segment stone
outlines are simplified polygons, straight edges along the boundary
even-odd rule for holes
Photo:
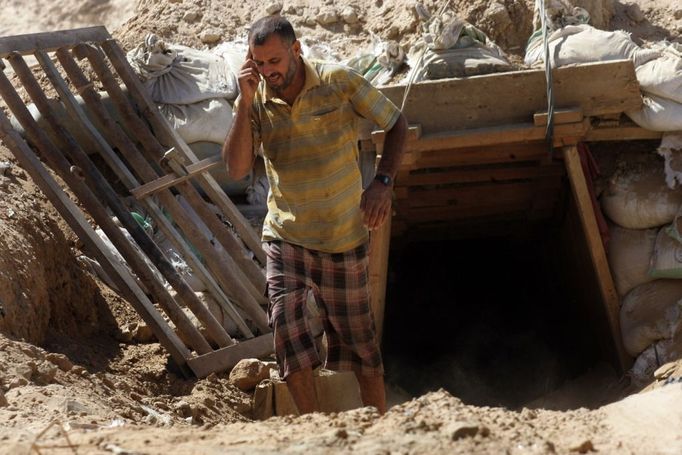
[[[673,13],[674,18],[678,20],[681,19],[682,19],[682,8],[677,8]]]
[[[28,384],[28,380],[23,377],[19,377],[12,380],[8,385],[8,389],[13,389],[24,386]]]
[[[49,362],[44,362],[38,367],[37,371],[34,375],[34,380],[39,383],[48,384],[53,383],[55,379],[57,372],[59,369],[57,366]]]
[[[206,30],[199,35],[200,40],[205,44],[212,44],[218,42],[222,37],[221,32],[217,30]]]
[[[333,8],[324,7],[320,11],[316,17],[317,22],[322,25],[330,25],[336,23],[339,19],[337,11]]]
[[[582,454],[595,451],[592,441],[588,439],[576,444],[572,445],[569,449],[570,452],[577,452]]]
[[[316,19],[315,18],[311,16],[307,16],[304,20],[305,25],[306,25],[310,27],[314,27],[317,23]]]
[[[273,15],[277,14],[281,12],[283,8],[283,4],[280,2],[272,2],[266,6],[266,10],[267,14],[272,15]]]
[[[71,369],[71,373],[76,374],[74,375],[85,377],[89,376],[90,373],[83,367],[78,365],[76,365]]]
[[[662,380],[667,378],[675,371],[676,367],[676,362],[670,362],[663,365],[653,372],[654,378],[658,380]]]
[[[0,390],[0,408],[9,406],[9,403],[5,396],[1,388]]]
[[[173,407],[175,411],[180,417],[184,418],[188,418],[192,416],[192,409],[191,407],[185,400],[175,403]]]
[[[64,354],[54,353],[50,353],[46,355],[46,360],[57,366],[61,370],[65,372],[69,371],[73,368],[73,364]]]
[[[638,4],[632,3],[626,6],[625,12],[628,17],[636,23],[639,23],[645,20],[645,15],[641,10]]]
[[[343,21],[347,23],[348,24],[354,24],[358,22],[359,20],[357,13],[353,7],[347,6],[341,11],[340,15]]]
[[[240,389],[240,390],[247,391],[253,390],[260,381],[270,378],[270,367],[263,362],[257,359],[243,359],[237,363],[230,373],[229,378],[229,382]]]
[[[479,426],[477,423],[469,422],[456,422],[448,426],[448,430],[451,435],[451,439],[454,441],[467,437],[473,437],[479,433]]]
[[[133,333],[133,339],[137,342],[143,344],[147,344],[156,341],[156,338],[152,330],[148,325],[142,323],[137,325],[137,326]]]
[[[192,23],[196,21],[198,19],[199,15],[197,12],[193,11],[188,11],[183,17],[184,22]]]

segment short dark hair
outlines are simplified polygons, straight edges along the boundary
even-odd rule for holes
[[[248,39],[249,44],[258,45],[263,45],[269,36],[273,35],[277,35],[285,44],[290,45],[296,41],[295,33],[292,25],[285,17],[278,15],[271,15],[261,18],[252,24],[249,32]]]

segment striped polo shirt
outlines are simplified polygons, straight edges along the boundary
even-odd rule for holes
[[[254,150],[258,150],[262,142],[266,171],[270,185],[267,204],[268,210],[263,229],[263,240],[281,240],[310,249],[330,253],[340,253],[356,247],[368,240],[368,232],[363,223],[360,208],[362,189],[358,158],[358,120],[360,116],[374,122],[381,128],[389,130],[401,114],[396,106],[359,74],[341,65],[303,60],[305,71],[305,85],[291,107],[281,99],[262,81],[254,99],[252,122]]]

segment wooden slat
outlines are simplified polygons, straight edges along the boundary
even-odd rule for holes
[[[86,28],[49,32],[19,35],[0,38],[0,57],[5,58],[10,52],[16,52],[23,55],[32,54],[38,49],[47,52],[53,51],[62,47],[71,47],[83,42],[97,42],[104,41],[111,38],[111,36],[104,26],[95,26]]]
[[[458,79],[425,81],[412,85],[403,112],[410,122],[421,124],[425,135],[440,131],[455,130],[527,122],[532,122],[534,113],[547,109],[545,70],[530,70],[484,75]],[[641,107],[642,101],[633,64],[630,60],[593,63],[553,69],[554,97],[556,106],[571,106],[580,107],[586,117],[635,110]],[[393,102],[400,105],[406,86],[400,85],[380,88]]]
[[[500,163],[535,162],[546,160],[548,156],[547,146],[543,143],[537,142],[530,144],[511,144],[506,146],[484,147],[470,147],[459,149],[444,149],[426,150],[420,153],[413,165],[413,169],[428,168],[436,168]]]
[[[616,141],[635,140],[658,139],[662,138],[663,132],[647,130],[637,126],[618,126],[620,127],[608,128],[593,128],[589,130],[585,136],[585,141]]]
[[[614,285],[604,247],[599,230],[587,184],[586,178],[583,171],[579,154],[576,147],[572,146],[564,149],[564,157],[573,195],[577,206],[579,216],[587,243],[595,274],[599,284],[602,302],[607,315],[613,343],[618,356],[620,366],[624,371],[631,361],[623,346],[620,328],[619,309],[619,298]]]
[[[221,155],[216,155],[186,166],[187,175],[178,177],[172,174],[168,174],[153,181],[144,184],[130,190],[133,195],[136,199],[141,200],[161,190],[166,189],[177,184],[185,181],[199,174],[224,165]]]
[[[556,125],[560,124],[581,122],[584,117],[581,107],[575,108],[555,109],[553,113],[553,123]],[[548,121],[548,114],[546,110],[542,112],[538,112],[533,115],[533,122],[535,126],[546,126]]]
[[[554,164],[552,165],[542,165],[515,167],[492,167],[473,169],[457,169],[425,173],[412,173],[400,178],[399,182],[396,186],[396,191],[403,186],[432,185],[452,183],[503,182],[501,181],[531,179],[540,177],[557,176],[565,175],[565,169],[563,164]]]
[[[273,335],[270,333],[245,341],[241,342],[235,345],[220,349],[188,360],[188,364],[191,369],[198,378],[204,378],[213,372],[230,370],[241,360],[245,358],[258,358],[266,356],[272,353],[274,349],[274,344]]]

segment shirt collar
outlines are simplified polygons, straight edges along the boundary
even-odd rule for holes
[[[303,57],[301,57],[305,72],[305,80],[304,85],[299,95],[300,96],[315,87],[319,86],[321,82],[319,75],[313,64]],[[276,100],[281,100],[273,90],[263,80],[263,97],[266,102]]]

